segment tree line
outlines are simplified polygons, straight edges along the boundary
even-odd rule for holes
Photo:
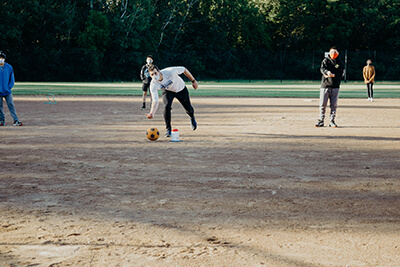
[[[341,59],[347,63],[347,80],[361,80],[360,72],[367,59],[371,58],[377,70],[378,80],[397,80],[400,69],[398,50],[400,46],[400,1],[394,0],[172,0],[1,0],[0,49],[7,54],[7,61],[12,64],[18,81],[125,81],[138,80],[140,69],[148,54],[152,54],[156,64],[162,68],[174,65],[185,65],[200,79],[320,79],[319,65],[326,51],[333,45],[338,47]]]

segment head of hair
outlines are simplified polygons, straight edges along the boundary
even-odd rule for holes
[[[2,58],[6,59],[6,56],[4,52],[0,51],[0,58]]]
[[[155,69],[158,71],[160,71],[157,65],[150,65],[148,69],[149,72],[153,71]]]
[[[329,50],[330,51],[334,49],[335,50],[337,50],[337,47],[336,46],[332,46]]]
[[[151,55],[149,55],[145,58],[149,58],[153,59],[153,56]]]

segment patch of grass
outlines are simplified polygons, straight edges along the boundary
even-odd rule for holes
[[[270,81],[263,81],[233,80],[231,81],[199,81],[199,90],[193,90],[190,83],[186,83],[191,95],[196,96],[252,97],[286,97],[319,98],[320,81],[278,81],[274,80]],[[110,83],[63,83],[39,82],[35,83],[25,82],[20,82],[15,84],[13,91],[13,95],[45,95],[49,94],[60,95],[121,95],[138,96],[142,95],[142,84],[138,82],[130,82],[124,83],[120,82]],[[400,82],[383,82],[374,85],[374,97],[379,98],[400,98]],[[364,83],[360,82],[349,82],[341,84],[340,97],[349,98],[361,98],[366,97],[366,87]]]

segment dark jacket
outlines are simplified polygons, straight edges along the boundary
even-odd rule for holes
[[[322,74],[321,84],[321,88],[338,88],[340,87],[341,79],[343,78],[345,70],[344,65],[338,56],[336,59],[332,59],[328,56],[322,61],[320,70]],[[331,77],[327,78],[325,76],[328,72],[329,71],[334,74],[335,74],[335,77]]]
[[[151,80],[151,78],[149,74],[148,69],[149,65],[145,64],[146,65],[143,65],[141,70],[140,77],[143,83],[148,84],[150,84]]]

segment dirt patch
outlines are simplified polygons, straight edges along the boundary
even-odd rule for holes
[[[14,96],[17,112],[25,127],[13,127],[5,104],[6,126],[0,128],[1,145],[0,200],[0,262],[2,266],[294,266],[396,266],[400,261],[400,157],[400,122],[398,118],[400,107],[398,99],[378,99],[373,103],[360,99],[340,99],[337,122],[340,128],[314,128],[318,115],[318,101],[314,99],[230,98],[192,98],[199,126],[194,133],[190,127],[190,121],[179,103],[173,105],[173,126],[179,129],[181,142],[173,143],[163,137],[164,127],[161,109],[154,120],[146,120],[139,97],[56,97],[57,104],[43,104],[48,100],[41,96],[34,97]],[[146,140],[145,133],[149,127],[157,127],[163,136],[154,142]]]

